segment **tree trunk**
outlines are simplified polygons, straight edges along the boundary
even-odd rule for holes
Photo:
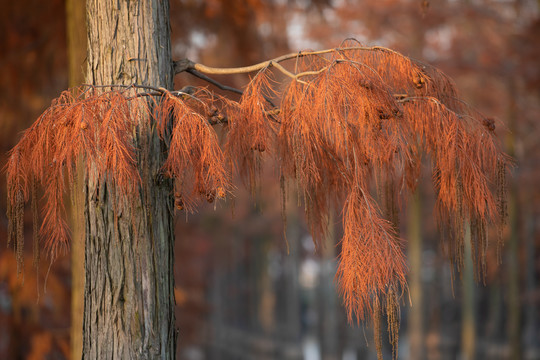
[[[409,205],[408,224],[408,256],[410,269],[409,274],[409,293],[412,304],[409,310],[409,322],[408,326],[409,346],[410,350],[408,359],[413,360],[420,360],[425,357],[424,344],[424,336],[423,315],[425,310],[423,303],[422,264],[423,243],[422,234],[422,211],[421,190],[419,186],[413,195]]]
[[[517,183],[515,179],[516,175],[515,172],[508,181],[508,215],[509,231],[507,243],[507,250],[508,312],[508,322],[507,327],[510,350],[510,359],[515,360],[521,359],[523,355],[522,350],[522,316],[520,296],[521,296],[520,281],[521,277],[520,270],[520,254],[521,243],[518,220],[521,216],[520,211],[521,209],[518,202],[518,192]],[[516,94],[519,91],[517,82],[511,76],[508,80],[509,106],[507,120],[509,130],[506,140],[507,153],[515,159],[515,134],[518,134],[517,129],[518,99]]]
[[[173,359],[175,355],[176,332],[174,328],[173,231],[173,212],[172,187],[170,181],[160,181],[159,173],[165,149],[152,129],[149,118],[139,118],[133,129],[138,165],[142,183],[135,199],[126,199],[109,179],[99,178],[92,172],[86,174],[85,199],[86,245],[86,277],[83,334],[83,359]],[[87,82],[95,85],[112,84],[139,84],[172,89],[172,69],[169,24],[169,1],[151,0],[128,1],[88,0],[87,5],[88,45],[88,65]]]
[[[461,306],[462,310],[461,339],[461,358],[465,360],[471,360],[476,359],[476,321],[475,296],[474,267],[472,256],[471,233],[469,220],[466,220],[465,227],[464,248],[465,246],[464,259],[464,264],[462,270],[462,290],[462,302]]]
[[[72,231],[71,254],[71,314],[70,349],[72,359],[80,359],[82,354],[82,335],[84,304],[84,238],[84,225],[83,210],[84,198],[82,192],[76,191],[72,192],[72,204],[70,210],[70,227]],[[85,0],[66,0],[66,25],[69,74],[69,87],[79,86],[85,81],[83,64],[85,63],[87,51],[86,11]],[[84,180],[82,168],[78,166],[75,189],[82,189]],[[79,158],[78,162],[83,161]]]
[[[320,324],[320,338],[321,360],[336,360],[342,358],[340,342],[339,315],[338,310],[337,295],[333,280],[336,274],[336,262],[335,243],[336,245],[334,219],[335,218],[331,217],[328,228],[328,236],[324,239],[325,242],[321,249],[321,267],[319,291],[321,321]]]

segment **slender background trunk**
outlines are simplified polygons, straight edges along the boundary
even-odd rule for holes
[[[521,294],[520,283],[521,279],[520,266],[520,250],[522,246],[520,243],[519,228],[520,208],[518,202],[518,192],[514,174],[508,181],[508,215],[509,231],[507,243],[507,255],[508,303],[508,318],[507,329],[511,355],[509,359],[516,360],[521,359],[523,355],[522,350],[522,316],[520,294]],[[515,135],[517,132],[516,124],[517,112],[517,100],[516,96],[517,86],[516,81],[511,78],[508,81],[508,92],[510,97],[507,123],[510,130],[507,136],[506,143],[507,152],[510,156],[515,157]]]
[[[424,334],[423,317],[425,309],[423,304],[422,263],[423,242],[422,235],[422,216],[421,189],[417,188],[410,201],[408,217],[408,257],[410,270],[409,271],[409,291],[412,302],[411,306],[408,310],[409,314],[408,334],[409,338],[409,360],[420,360],[425,357],[424,344]]]
[[[462,273],[462,312],[461,335],[461,358],[464,360],[472,360],[476,359],[476,315],[475,296],[474,265],[472,260],[471,233],[469,220],[466,220],[465,226],[464,247],[464,255]]]
[[[320,301],[319,312],[321,314],[320,329],[320,338],[321,360],[336,360],[342,358],[340,342],[339,319],[340,321],[337,295],[333,280],[336,273],[336,258],[335,247],[336,241],[335,234],[334,217],[332,216],[329,222],[328,236],[324,239],[325,243],[321,248],[321,267],[319,291],[319,297]]]
[[[174,328],[173,231],[173,207],[171,182],[160,179],[159,173],[165,148],[151,128],[151,119],[142,116],[133,129],[137,158],[142,184],[135,199],[128,199],[107,179],[98,179],[94,173],[87,174],[85,199],[86,239],[86,276],[83,337],[83,358],[96,359],[171,359],[175,357],[176,332]],[[108,84],[141,84],[172,89],[172,74],[168,1],[150,0],[131,1],[89,0],[87,4],[88,46],[88,65],[87,82],[97,85]]]

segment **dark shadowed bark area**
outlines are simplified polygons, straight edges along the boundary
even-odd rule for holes
[[[127,198],[125,193],[116,190],[113,179],[87,174],[85,207],[86,229],[86,276],[83,341],[83,359],[173,359],[175,354],[176,332],[174,328],[173,235],[173,204],[171,183],[159,175],[165,148],[153,130],[150,118],[142,116],[133,127],[141,185],[134,198]],[[91,0],[87,2],[88,46],[88,65],[87,82],[95,85],[110,84],[140,84],[172,89],[172,76],[168,1],[152,0],[129,1]]]

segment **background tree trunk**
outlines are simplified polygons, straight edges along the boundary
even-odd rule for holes
[[[72,231],[71,253],[71,320],[70,343],[71,359],[80,359],[82,354],[82,335],[84,304],[84,280],[85,276],[84,263],[84,223],[83,210],[84,198],[82,192],[75,191],[71,194],[72,202],[70,210],[70,227]],[[84,66],[87,52],[86,9],[86,0],[66,0],[66,24],[67,46],[69,73],[68,72],[69,87],[75,87],[80,85],[85,81]],[[75,189],[83,189],[84,175],[78,166]]]
[[[471,232],[469,219],[465,221],[464,249],[462,275],[462,313],[461,336],[461,358],[465,360],[471,360],[476,359],[476,313],[475,298],[474,265],[472,259]]]
[[[138,165],[142,183],[136,197],[128,199],[106,179],[98,179],[94,173],[86,174],[85,210],[86,228],[86,276],[83,339],[83,358],[96,359],[171,359],[175,357],[176,333],[174,329],[173,232],[172,182],[160,180],[159,174],[165,148],[151,128],[150,118],[139,118],[133,129]],[[150,0],[129,1],[89,0],[87,4],[88,46],[88,65],[87,82],[97,85],[108,84],[140,84],[172,88],[172,71],[168,1]]]
[[[336,360],[342,358],[342,347],[340,343],[340,337],[339,319],[340,321],[339,307],[336,289],[334,283],[337,265],[335,244],[337,243],[335,236],[335,219],[331,215],[328,228],[328,236],[324,239],[324,243],[320,250],[321,254],[321,267],[319,291],[319,297],[320,301],[319,312],[321,314],[320,329],[320,338],[321,360]]]
[[[521,279],[520,258],[520,250],[522,246],[519,231],[519,227],[518,221],[522,215],[520,214],[521,208],[518,199],[518,192],[514,174],[508,181],[508,216],[509,232],[507,242],[507,271],[508,291],[507,295],[508,299],[508,320],[507,327],[510,350],[510,359],[515,360],[521,359],[523,355],[522,350],[522,329],[521,290],[520,283]],[[517,128],[516,124],[517,116],[517,98],[516,94],[518,85],[514,79],[510,78],[508,80],[509,107],[507,119],[509,130],[506,140],[506,148],[509,155],[515,158],[515,134],[517,134]]]
[[[422,213],[421,190],[419,186],[410,199],[408,218],[408,257],[410,270],[408,279],[409,283],[409,292],[412,302],[411,306],[408,310],[409,314],[408,334],[409,338],[409,360],[420,360],[425,358],[424,343],[424,307],[423,303],[422,262],[423,246],[422,229]]]

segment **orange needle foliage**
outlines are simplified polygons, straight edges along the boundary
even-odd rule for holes
[[[464,222],[471,223],[474,255],[479,275],[484,269],[488,225],[503,225],[505,214],[504,176],[510,159],[501,151],[494,134],[494,122],[471,109],[458,98],[452,81],[437,70],[388,49],[349,46],[328,51],[298,54],[290,71],[276,63],[292,60],[288,56],[266,64],[249,83],[239,103],[217,96],[204,88],[191,94],[155,89],[148,93],[140,93],[141,87],[125,87],[106,92],[86,86],[73,92],[64,92],[24,135],[12,152],[7,168],[9,195],[10,238],[19,253],[22,248],[22,222],[24,203],[34,196],[36,182],[43,186],[45,204],[40,234],[52,258],[67,248],[68,234],[63,217],[63,194],[67,179],[73,184],[75,159],[85,157],[85,170],[108,178],[129,197],[138,196],[142,174],[137,169],[138,150],[133,141],[138,115],[141,111],[152,115],[150,120],[165,144],[167,155],[160,174],[175,179],[176,208],[191,210],[199,196],[210,202],[231,192],[231,171],[236,168],[250,186],[255,186],[263,153],[267,152],[275,157],[281,171],[279,176],[296,182],[304,202],[310,229],[317,244],[324,237],[332,205],[342,207],[344,233],[337,277],[350,319],[363,320],[367,314],[378,320],[380,310],[388,314],[391,342],[396,346],[399,317],[399,300],[406,289],[406,264],[402,242],[397,235],[397,208],[415,188],[420,174],[422,152],[430,156],[433,168],[437,219],[448,240],[449,257],[461,267],[463,260]],[[224,125],[225,144],[221,147],[215,124]],[[278,81],[274,68],[288,75],[287,81]],[[154,98],[151,107],[145,97]]]

